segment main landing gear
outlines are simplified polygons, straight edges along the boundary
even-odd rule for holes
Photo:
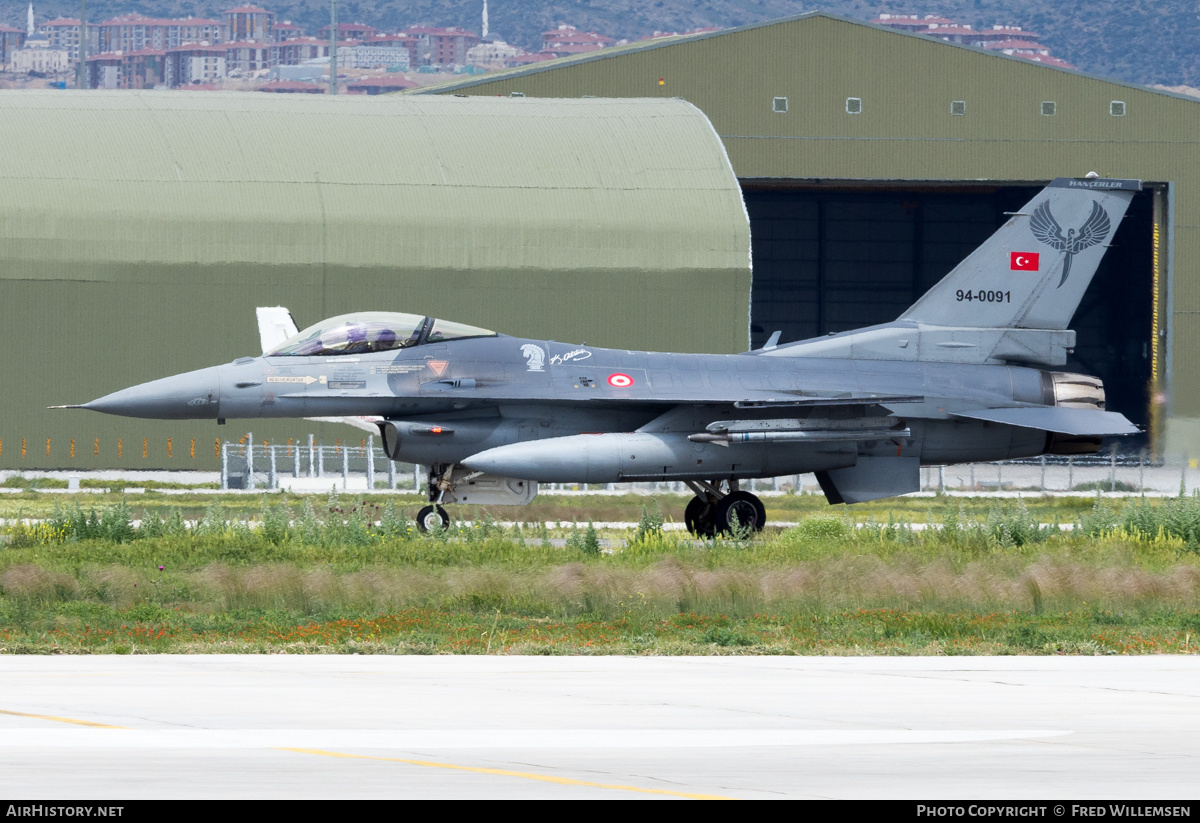
[[[417,529],[422,533],[448,528],[450,524],[450,517],[441,504],[447,492],[453,488],[450,479],[453,473],[453,465],[436,464],[429,467],[428,476],[428,497],[430,504],[419,510],[416,520]]]
[[[689,531],[700,537],[711,537],[717,534],[730,534],[736,529],[749,530],[752,534],[761,531],[766,521],[765,507],[757,496],[739,489],[737,480],[718,481],[684,481],[697,494],[686,506],[684,516],[685,525]]]

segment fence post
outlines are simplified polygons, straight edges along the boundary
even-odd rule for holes
[[[971,462],[969,472],[970,486],[973,493],[976,489],[975,482],[975,464]]]
[[[389,458],[387,459],[388,481],[389,489],[395,491],[397,487],[397,479],[396,475],[395,462]]]
[[[945,492],[945,483],[944,466],[938,466],[938,485],[939,493],[944,494]]]
[[[254,462],[253,458],[254,442],[252,432],[247,432],[247,443],[245,451],[246,459],[246,489],[251,490],[256,488],[254,477]]]
[[[221,490],[228,490],[228,451],[229,443],[226,442],[221,445],[221,479],[220,486]]]
[[[997,492],[1003,491],[1002,472],[1003,462],[999,461],[997,464],[998,479],[997,484]]]
[[[1110,492],[1115,492],[1115,477],[1117,448],[1117,444],[1113,442],[1110,452]]]
[[[316,475],[319,479],[324,477],[324,448],[323,444],[318,444],[316,448],[317,460],[317,471]]]
[[[268,486],[271,490],[275,490],[279,488],[277,473],[276,456],[276,446],[271,444],[268,448],[270,461],[269,468]]]
[[[314,435],[310,433],[308,436],[308,448],[309,454],[308,477],[314,477],[315,452],[314,439]]]
[[[420,476],[420,466],[417,464],[413,464],[413,486],[414,492],[419,492],[421,487]]]
[[[293,478],[300,478],[300,459],[301,447],[299,441],[297,441],[294,451],[292,452],[293,460]]]
[[[366,475],[368,492],[374,491],[374,467],[373,444],[373,436],[369,436],[367,440],[366,453]]]
[[[1144,471],[1145,465],[1146,451],[1144,448],[1139,451],[1139,491],[1145,492],[1144,481]]]
[[[1041,473],[1040,488],[1043,493],[1046,491],[1045,475],[1046,469],[1046,460],[1044,454],[1040,456],[1040,469]]]
[[[349,453],[350,447],[348,446],[342,450],[342,470],[343,488],[348,489],[349,459]]]
[[[1074,485],[1073,482],[1073,466],[1074,456],[1072,455],[1068,457],[1068,479],[1067,490],[1068,492],[1072,490]]]

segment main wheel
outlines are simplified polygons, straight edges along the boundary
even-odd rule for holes
[[[447,529],[450,524],[450,517],[440,505],[427,505],[418,512],[416,523],[419,531],[425,533],[435,529]]]
[[[736,491],[727,495],[716,505],[714,516],[716,528],[722,533],[730,533],[736,523],[739,528],[757,532],[762,530],[766,521],[765,507],[757,496],[745,491]]]
[[[716,531],[716,524],[714,518],[714,506],[706,499],[699,497],[693,497],[688,503],[685,509],[684,516],[685,525],[689,532],[699,537],[712,537]]]

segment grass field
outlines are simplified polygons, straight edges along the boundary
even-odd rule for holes
[[[19,494],[0,497],[0,515],[9,519],[0,550],[0,650],[13,653],[271,652],[610,654],[1062,654],[1193,653],[1200,628],[1200,497],[1100,503],[1088,498],[1044,498],[998,504],[985,498],[893,500],[849,512],[807,495],[766,498],[769,520],[797,523],[751,538],[702,541],[659,528],[663,512],[682,508],[680,497],[540,497],[530,508],[467,511],[471,526],[420,536],[409,519],[421,501],[415,498],[166,495],[149,492],[128,498],[88,495],[82,509],[56,495]],[[636,530],[591,530],[587,520],[641,522]],[[503,529],[495,521],[515,515],[527,524]]]

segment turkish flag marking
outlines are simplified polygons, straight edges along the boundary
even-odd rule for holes
[[[1017,271],[1039,271],[1039,253],[1023,252],[1010,252],[1010,270]]]

